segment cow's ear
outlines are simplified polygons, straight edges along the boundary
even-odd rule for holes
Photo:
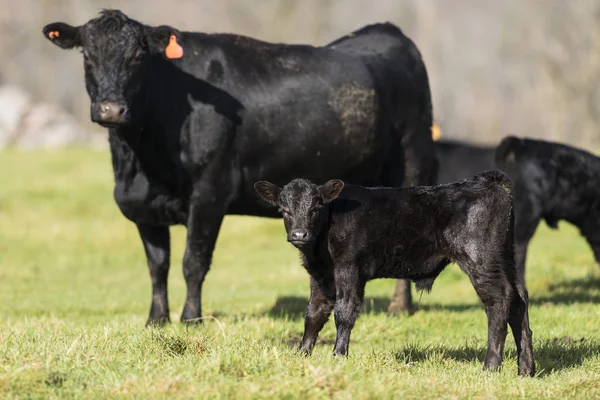
[[[46,25],[43,29],[43,33],[45,37],[56,45],[64,49],[71,49],[82,45],[80,34],[81,27],[74,27],[65,23],[60,22],[56,22]]]
[[[274,184],[267,181],[259,181],[254,184],[254,188],[258,195],[265,201],[273,206],[277,206],[280,193],[281,193],[281,188],[280,188]]]
[[[169,59],[175,59],[182,58],[184,54],[184,50],[180,43],[181,39],[181,33],[177,30],[168,26],[161,26],[157,27],[149,27],[146,31],[146,43],[151,54],[162,54]]]
[[[337,179],[333,179],[328,181],[324,184],[319,187],[319,189],[324,204],[326,204],[338,197],[344,186],[344,182]]]

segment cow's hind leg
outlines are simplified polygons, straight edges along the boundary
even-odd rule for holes
[[[514,256],[517,270],[524,283],[525,281],[526,258],[528,245],[534,234],[541,220],[540,209],[535,200],[528,197],[520,191],[515,191],[515,208],[514,213],[515,217],[514,240]]]
[[[311,291],[310,298],[306,309],[304,334],[300,345],[298,351],[308,354],[312,352],[319,333],[329,318],[334,306],[334,301],[328,297],[319,286],[315,280],[312,277],[310,283]]]
[[[144,246],[145,251],[152,284],[152,301],[149,316],[146,325],[161,325],[170,322],[169,311],[167,287],[167,283],[170,261],[170,242],[169,227],[154,226],[138,224],[137,227]]]
[[[404,119],[397,114],[392,122],[395,142],[393,146],[395,150],[390,154],[385,166],[385,172],[383,181],[384,185],[396,187],[407,187],[421,185],[433,185],[437,182],[438,163],[435,157],[435,152],[431,129],[433,121],[429,86],[425,72],[423,77],[426,88],[422,98],[418,100],[418,107],[412,110],[401,109],[398,114],[404,114]],[[395,292],[388,308],[388,314],[397,314],[401,312],[412,314],[414,310],[411,292],[411,285],[409,280],[397,280]]]

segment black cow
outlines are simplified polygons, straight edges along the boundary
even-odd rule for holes
[[[495,168],[495,147],[482,146],[455,140],[440,140],[435,142],[435,152],[439,165],[439,170],[437,178],[437,183],[443,184],[450,183],[469,178],[480,172]]]
[[[188,231],[183,271],[187,286],[187,296],[181,318],[185,322],[201,321],[201,286],[210,267],[213,250],[224,214],[238,214],[275,217],[279,216],[259,202],[251,185],[260,178],[282,183],[299,176],[321,181],[338,175],[350,182],[367,184],[408,185],[435,181],[435,160],[431,136],[432,110],[426,69],[415,45],[396,27],[388,23],[367,26],[327,46],[272,44],[237,35],[182,32],[170,26],[151,27],[129,18],[119,11],[107,10],[80,27],[58,22],[43,27],[44,36],[63,49],[82,48],[86,86],[91,99],[91,119],[108,128],[115,183],[114,197],[122,213],[137,225],[147,256],[152,283],[152,302],[148,323],[169,322],[167,290],[170,250],[169,225],[184,224]]]
[[[525,270],[527,247],[541,219],[545,220],[549,227],[556,229],[559,220],[565,220],[577,226],[592,248],[596,261],[600,263],[600,158],[585,151],[562,144],[532,139],[523,139],[512,136],[508,136],[501,142],[496,151],[496,160],[498,167],[503,169],[513,182],[515,189],[515,251],[517,267],[523,274]]]
[[[483,368],[496,369],[501,365],[508,323],[511,327],[518,351],[519,375],[533,375],[535,370],[533,358],[532,337],[528,319],[528,297],[523,278],[515,269],[513,238],[513,205],[510,180],[500,170],[482,172],[471,179],[452,184],[399,189],[347,186],[340,180],[331,180],[320,187],[304,179],[295,179],[282,188],[262,180],[255,184],[255,189],[264,200],[279,209],[283,215],[288,241],[300,250],[304,266],[311,276],[311,294],[306,310],[304,335],[299,350],[308,353],[312,351],[318,335],[333,309],[337,331],[334,355],[347,355],[350,333],[362,307],[366,281],[378,278],[412,279],[420,290],[430,290],[438,274],[451,262],[456,262],[469,277],[485,308],[488,320],[488,347]]]

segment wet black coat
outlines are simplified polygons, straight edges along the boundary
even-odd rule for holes
[[[430,290],[438,274],[451,262],[456,262],[469,277],[485,308],[488,321],[488,347],[484,368],[497,369],[502,362],[504,344],[509,323],[517,346],[519,375],[531,375],[535,372],[531,334],[527,315],[528,301],[524,280],[515,267],[513,240],[513,207],[511,182],[502,171],[493,170],[481,173],[468,180],[445,185],[400,189],[345,186],[338,179],[319,186],[305,180],[294,180],[281,189],[268,182],[259,182],[254,186],[261,197],[282,211],[289,241],[300,250],[304,266],[311,277],[311,293],[306,312],[304,336],[299,350],[310,353],[322,328],[333,309],[337,331],[334,355],[348,354],[350,333],[363,305],[365,284],[370,280],[380,278],[412,279],[419,289]]]

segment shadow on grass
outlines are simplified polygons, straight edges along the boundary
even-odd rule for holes
[[[274,318],[281,318],[295,320],[304,318],[306,306],[308,302],[308,298],[299,296],[284,296],[278,298],[272,308],[265,313]],[[415,302],[416,311],[445,310],[453,312],[460,312],[475,309],[484,308],[478,304],[452,304],[448,305],[434,304],[419,305],[418,302]],[[383,314],[387,313],[387,309],[390,302],[390,298],[380,297],[366,297],[363,304],[363,313],[368,314]]]
[[[538,376],[542,377],[562,370],[580,366],[589,358],[599,357],[600,351],[600,343],[583,338],[575,339],[568,337],[546,339],[540,344],[538,340],[534,344],[534,357]],[[424,346],[414,344],[410,344],[394,352],[395,359],[400,363],[407,364],[429,361],[437,362],[448,359],[460,362],[484,362],[486,350],[486,346],[475,346],[467,345],[459,347],[449,347],[441,345]],[[517,359],[516,349],[511,348],[505,351],[504,360]],[[513,339],[510,333],[507,337],[507,343]]]
[[[600,304],[600,278],[590,277],[588,278],[560,282],[550,285],[547,292],[541,296],[530,295],[530,305],[555,304],[590,303]],[[293,320],[303,318],[308,298],[300,296],[283,296],[278,298],[270,310],[265,313],[273,318],[285,318]],[[420,305],[417,297],[414,304],[417,311],[438,311],[443,310],[453,312],[461,312],[484,308],[480,303],[462,304],[426,304]],[[383,297],[368,297],[364,299],[363,313],[386,313],[391,298]]]
[[[592,303],[596,304],[600,303],[600,278],[592,277],[586,278],[559,282],[555,284],[551,284],[548,288],[548,292],[541,296],[530,296],[530,304],[537,305],[549,303],[554,304]]]

